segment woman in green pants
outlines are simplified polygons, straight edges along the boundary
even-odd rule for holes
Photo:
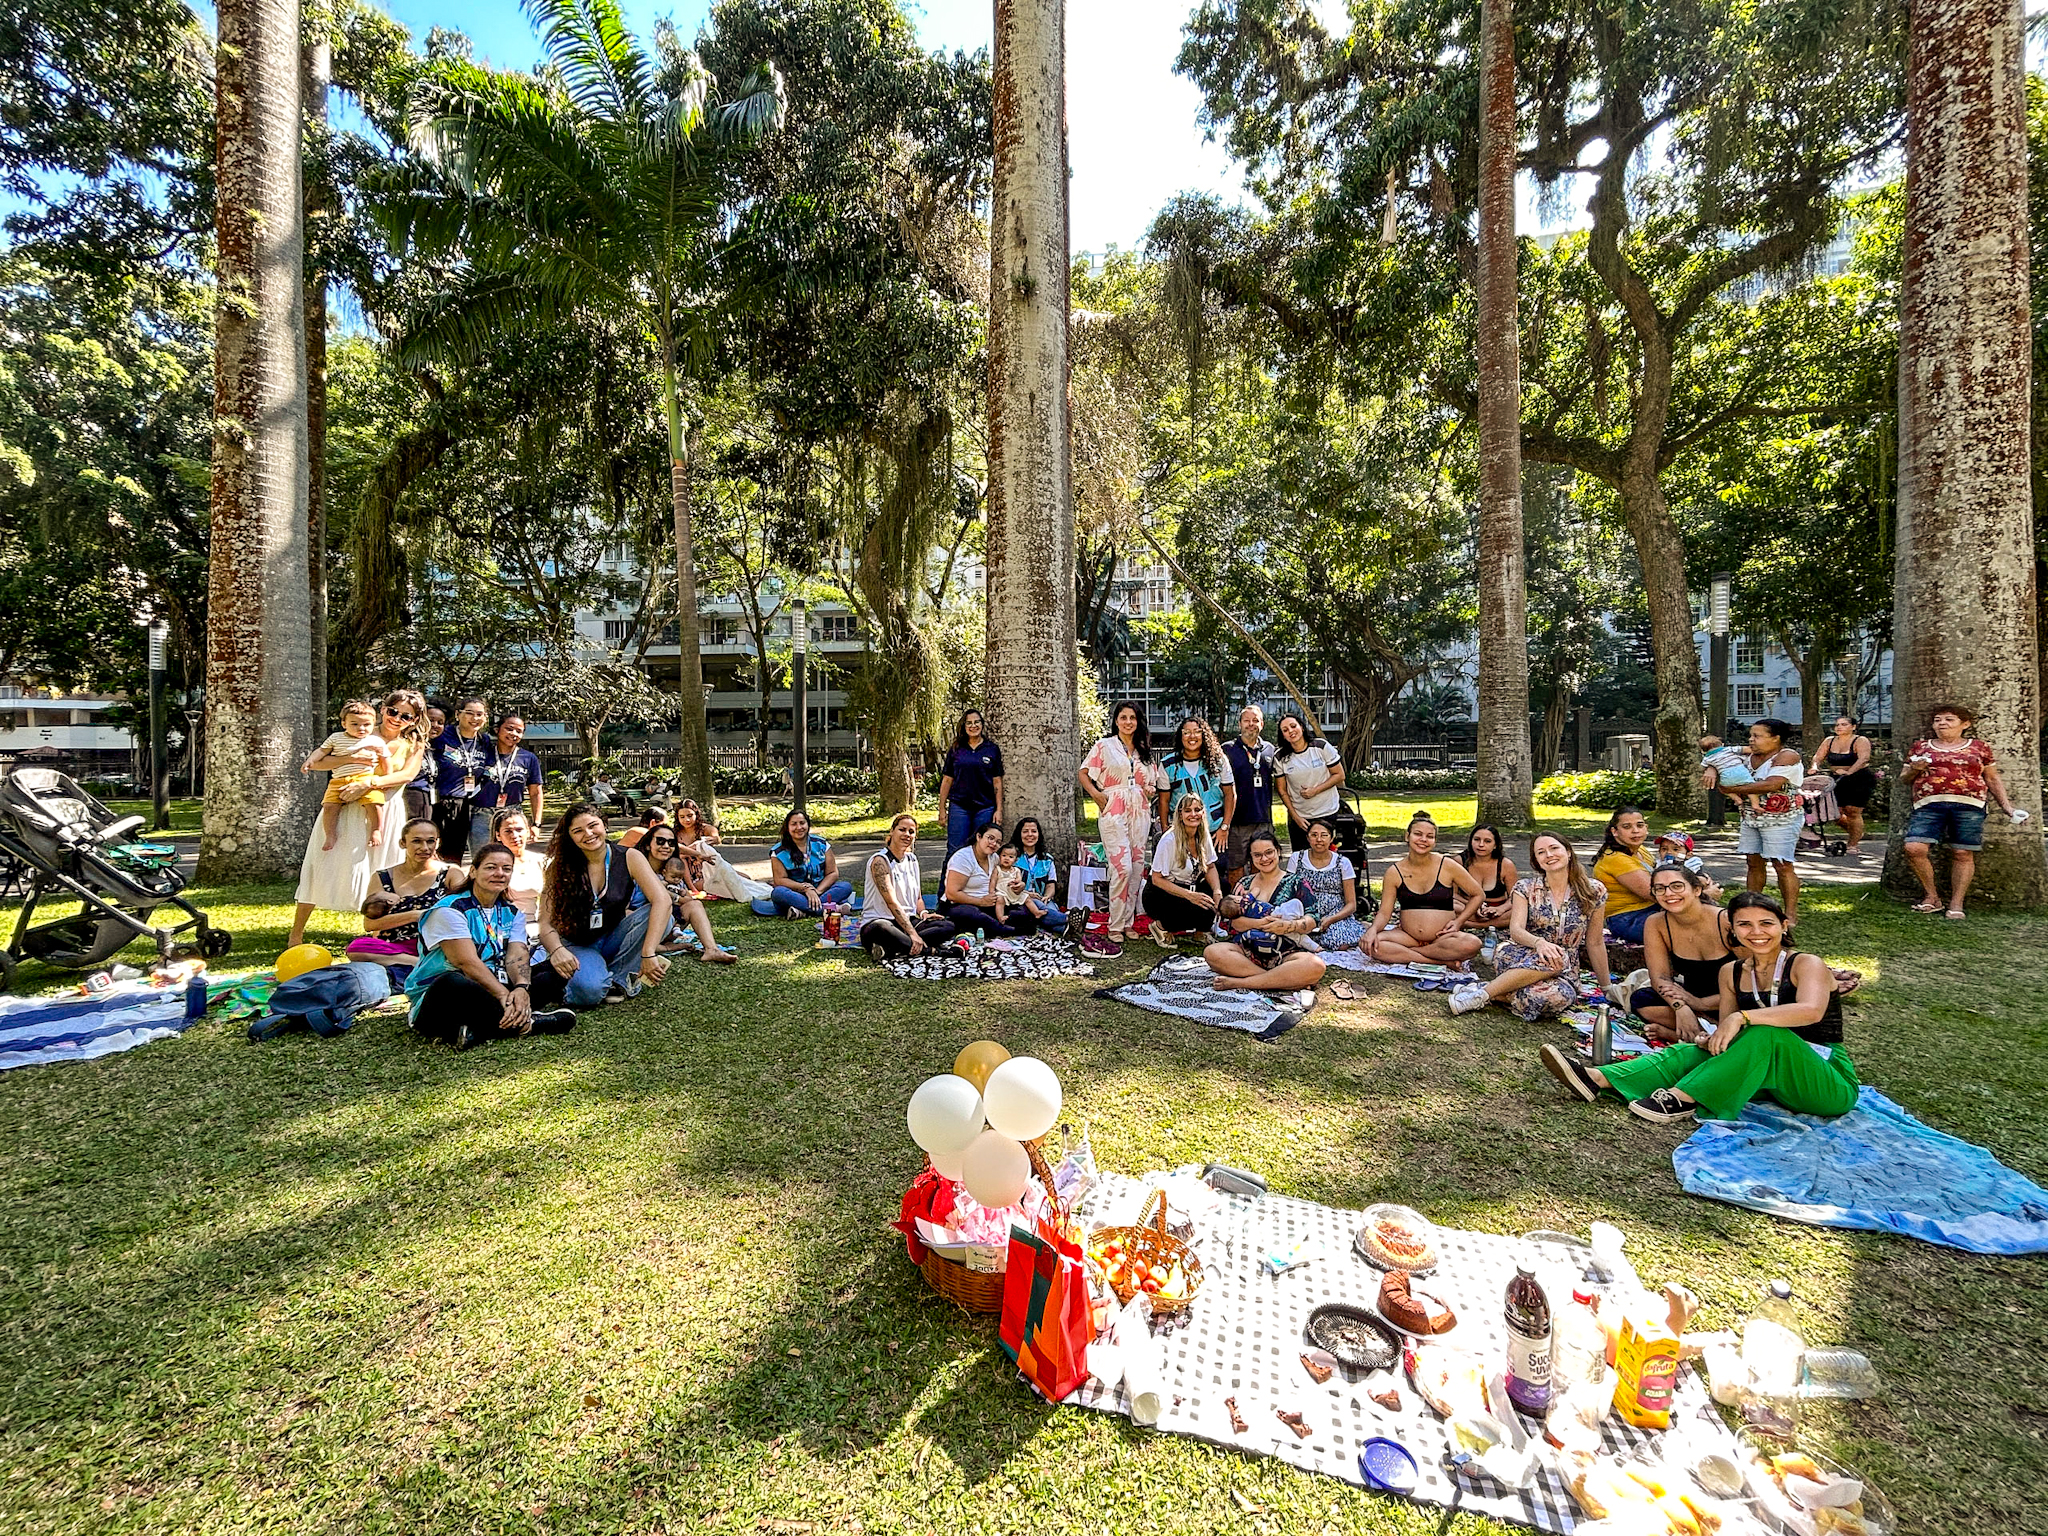
[[[1842,1045],[1842,1007],[1831,970],[1819,957],[1784,948],[1785,918],[1778,901],[1760,892],[1743,892],[1727,905],[1735,940],[1735,955],[1720,970],[1720,1021],[1702,1045],[1671,1045],[1626,1063],[1594,1067],[1548,1044],[1541,1049],[1544,1065],[1561,1083],[1589,1102],[1608,1088],[1627,1100],[1631,1114],[1661,1123],[1688,1118],[1733,1119],[1758,1093],[1797,1113],[1837,1116],[1855,1107],[1860,1087],[1854,1066]],[[1825,1056],[1815,1053],[1816,1044],[1831,1047]]]

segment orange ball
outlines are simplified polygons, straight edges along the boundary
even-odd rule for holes
[[[968,1080],[979,1091],[985,1090],[989,1076],[995,1068],[1010,1059],[1010,1053],[998,1043],[987,1040],[978,1040],[964,1047],[956,1058],[953,1069],[954,1074]]]

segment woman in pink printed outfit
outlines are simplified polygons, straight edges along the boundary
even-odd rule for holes
[[[1078,775],[1078,783],[1099,808],[1099,829],[1109,873],[1108,911],[1110,938],[1116,941],[1135,936],[1131,928],[1142,884],[1141,876],[1149,842],[1151,800],[1164,786],[1164,778],[1153,763],[1149,729],[1140,706],[1126,701],[1115,706],[1111,715],[1112,733],[1099,740],[1090,751]]]

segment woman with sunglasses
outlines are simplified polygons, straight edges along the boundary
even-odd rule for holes
[[[406,816],[385,814],[382,834],[372,846],[366,812],[360,801],[370,790],[381,790],[388,802],[413,780],[426,749],[424,698],[415,690],[402,688],[393,690],[380,706],[376,731],[389,747],[389,769],[355,778],[339,791],[341,806],[335,847],[327,850],[318,818],[312,826],[295,898],[296,906],[287,946],[302,944],[311,914],[316,910],[347,913],[353,923],[369,896],[375,871],[401,863]]]
[[[1719,971],[1732,955],[1733,940],[1727,913],[1702,898],[1711,885],[1706,876],[1676,861],[1660,863],[1650,875],[1650,893],[1656,909],[1643,925],[1642,938],[1650,985],[1633,992],[1629,1008],[1646,1022],[1648,1039],[1662,1043],[1697,1044],[1711,1032],[1719,1012]]]
[[[687,861],[679,855],[677,832],[665,823],[649,828],[640,846],[656,876],[668,889],[672,904],[671,918],[659,949],[663,952],[690,952],[709,963],[726,963],[737,957],[717,944],[704,903],[691,881]]]

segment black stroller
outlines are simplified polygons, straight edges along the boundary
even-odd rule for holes
[[[10,943],[0,954],[0,991],[5,991],[23,956],[60,968],[86,971],[106,962],[138,938],[154,942],[160,959],[169,959],[175,947],[187,947],[210,959],[228,954],[233,939],[179,894],[186,882],[177,869],[175,848],[133,840],[142,816],[117,817],[62,772],[30,767],[0,776],[0,891],[15,890],[24,900]],[[48,899],[79,901],[82,911],[31,927],[38,903]],[[150,919],[161,905],[173,906],[189,920],[156,927]],[[173,946],[177,935],[190,932],[189,946]]]

